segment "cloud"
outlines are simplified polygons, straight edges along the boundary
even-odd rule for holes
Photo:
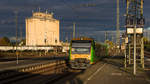
[[[14,42],[15,40],[16,42],[16,37],[9,37],[10,41]],[[18,37],[17,40],[20,41],[22,41],[20,40],[25,38],[22,38]]]
[[[0,31],[1,35],[0,36],[6,35],[9,36],[15,36],[15,27],[14,18],[15,20],[14,10],[18,9],[19,12],[18,17],[18,25],[21,26],[23,25],[24,31],[25,29],[25,18],[31,16],[32,12],[31,13],[32,10],[37,11],[37,7],[41,7],[42,11],[45,11],[45,9],[49,9],[50,12],[54,12],[55,16],[55,18],[60,20],[60,27],[62,31],[72,32],[72,23],[75,22],[77,23],[77,27],[78,31],[83,32],[89,32],[89,34],[93,31],[94,31],[115,30],[116,22],[116,0],[0,0]],[[145,0],[144,7],[144,15],[146,18],[146,24],[145,26],[146,28],[150,26],[150,19],[149,15],[150,11],[149,12],[150,6],[149,7],[150,0]],[[124,25],[125,17],[122,16],[125,14],[125,5],[124,5],[122,0],[120,0],[120,22],[121,20],[120,25]],[[98,34],[100,33],[95,33],[95,35]]]

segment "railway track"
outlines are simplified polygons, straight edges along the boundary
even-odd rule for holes
[[[150,57],[150,52],[146,51],[144,51],[144,55],[147,57]]]
[[[0,84],[27,84],[25,83],[34,84],[44,84],[51,83],[59,79],[59,78],[69,74],[67,68],[66,64],[64,60],[60,60],[58,61],[59,60],[43,64],[33,65],[35,66],[30,66],[14,70],[9,70],[0,72]]]
[[[149,71],[150,69],[150,65],[149,67],[150,63],[150,52],[146,51],[144,51],[145,61],[145,69],[143,70]]]

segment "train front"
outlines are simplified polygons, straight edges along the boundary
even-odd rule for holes
[[[70,48],[70,57],[69,55],[70,59],[70,67],[73,69],[85,69],[91,65],[91,42],[93,41],[89,40],[72,40]]]

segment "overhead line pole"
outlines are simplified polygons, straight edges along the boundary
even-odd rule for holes
[[[137,5],[136,0],[134,0],[134,14],[135,12],[134,19],[134,71],[133,72],[135,76],[136,74],[136,31],[137,19]]]
[[[120,22],[119,24],[120,17],[119,19],[120,15],[118,14],[120,14],[119,7],[119,0],[117,0],[117,19],[116,30],[117,34],[116,32],[116,40],[117,38],[116,42],[118,47],[120,43],[120,28],[119,30],[120,26]]]
[[[134,27],[134,75],[136,75],[136,24]]]
[[[23,37],[22,32],[22,26],[20,26],[20,41],[22,42]]]
[[[73,38],[77,37],[76,36],[75,34],[76,32],[76,25],[75,27],[76,23],[74,21],[73,23]]]
[[[17,50],[18,40],[18,12],[19,11],[15,10],[15,16],[16,28],[16,53],[17,59],[16,60],[18,65],[18,54]]]
[[[65,0],[62,0],[65,5],[72,9],[72,11],[77,15],[74,17],[78,18],[79,16],[77,14],[77,10],[73,7],[71,5],[67,4]],[[73,38],[77,37],[76,36],[76,25],[75,27],[76,23],[74,21],[73,23]]]

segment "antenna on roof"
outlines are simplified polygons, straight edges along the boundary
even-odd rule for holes
[[[38,12],[42,11],[41,10],[40,6],[38,9]]]
[[[54,14],[52,11],[51,13],[52,17]]]
[[[32,10],[32,13],[34,13],[34,10]]]
[[[48,10],[46,8],[46,14],[48,14]]]

